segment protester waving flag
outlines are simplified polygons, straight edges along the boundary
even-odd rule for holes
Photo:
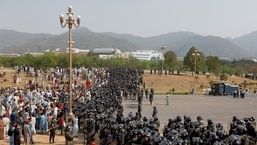
[[[86,87],[89,87],[90,85],[90,81],[89,76],[90,75],[86,74],[86,79],[85,77],[86,81]]]

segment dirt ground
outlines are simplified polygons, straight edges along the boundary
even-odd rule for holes
[[[198,75],[198,76],[195,82],[195,78],[191,73],[178,75],[166,75],[164,74],[162,75],[145,73],[143,77],[144,77],[145,84],[146,88],[152,88],[158,93],[164,93],[164,94],[170,91],[174,88],[175,93],[182,92],[190,92],[194,86],[195,83],[196,88],[196,92],[199,94],[210,89],[210,82],[220,82],[218,77],[214,76],[210,76],[208,77],[205,75]],[[245,82],[247,82],[247,89],[251,92],[253,92],[256,87],[257,89],[257,81],[240,77],[234,76],[229,76],[227,81],[225,83],[231,84],[235,84],[239,85]]]
[[[48,145],[49,143],[49,135],[47,134],[37,134],[33,136],[33,137],[35,144],[36,145]],[[55,138],[55,143],[52,145],[63,145],[65,144],[65,140],[64,136],[61,136],[59,132],[58,132]],[[84,137],[82,133],[80,133],[78,138],[75,138],[74,140],[74,144],[77,145],[84,145],[84,141],[83,139]],[[0,145],[5,145],[9,144],[9,139],[7,138],[3,140],[0,140]],[[22,136],[21,140],[22,142],[21,144],[23,145],[24,144],[24,140]]]

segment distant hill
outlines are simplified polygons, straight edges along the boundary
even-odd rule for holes
[[[48,49],[62,48],[64,49],[68,47],[67,40],[68,42],[68,32],[63,33],[59,35],[45,35],[41,37],[37,36],[39,35],[42,36],[39,34],[31,34],[23,33],[12,31],[6,35],[7,31],[0,30],[0,44],[4,44],[5,45],[0,45],[0,50],[1,52],[10,53],[14,52],[17,53],[25,53],[28,49],[28,51],[39,52],[43,52]],[[113,47],[118,48],[124,51],[129,51],[139,49],[138,47],[137,47],[133,44],[125,40],[112,37],[99,33],[95,33],[91,31],[86,28],[81,28],[73,30],[72,35],[73,41],[75,41],[74,48],[86,49],[93,50],[93,48],[102,47]],[[7,43],[3,43],[7,40],[6,39],[10,41]]]
[[[250,33],[236,38],[231,40],[232,42],[240,47],[246,51],[250,54],[251,54],[251,57],[255,57],[256,59],[257,53],[257,31]]]
[[[232,42],[222,38],[214,36],[196,36],[192,37],[182,46],[175,51],[176,52],[178,56],[183,56],[188,52],[188,48],[190,48],[193,46],[195,46],[199,51],[203,52],[205,56],[209,56],[209,55],[222,57],[233,58],[246,58],[250,56],[249,53],[248,53],[241,48],[234,44]]]
[[[199,35],[194,33],[188,32],[172,32],[174,33],[170,33],[157,36],[149,37],[144,37],[146,38],[130,35],[122,34],[108,33],[104,33],[106,34],[113,37],[120,38],[124,39],[134,44],[143,49],[154,49],[158,50],[161,44],[164,43],[167,47],[168,49],[175,50],[175,49],[180,47],[190,38],[194,36],[199,36]]]
[[[77,29],[73,30],[72,36],[75,43],[72,47],[76,48],[93,50],[93,48],[102,47],[114,47],[119,49],[124,52],[131,51],[139,49],[143,49],[160,50],[159,46],[163,43],[167,46],[165,51],[171,50],[176,52],[178,56],[185,56],[189,49],[194,46],[202,52],[207,56],[210,55],[222,57],[237,58],[241,58],[254,57],[253,52],[257,54],[257,41],[255,45],[254,36],[256,39],[257,33],[256,31],[256,37],[254,35],[248,38],[245,36],[234,39],[227,39],[219,37],[213,36],[203,36],[190,32],[174,32],[152,37],[141,37],[128,34],[118,34],[109,32],[101,33],[95,33],[84,27]],[[11,53],[13,52],[18,53],[23,53],[27,51],[39,52],[43,52],[47,49],[63,48],[64,49],[68,47],[67,40],[68,42],[68,32],[63,33],[58,35],[42,34],[33,34],[25,33],[9,30],[0,30],[0,52]],[[250,45],[248,44],[254,44],[254,47]]]
[[[16,48],[23,49],[23,51],[26,51],[27,48],[21,48],[20,46],[25,44],[34,43],[34,41],[38,39],[42,39],[47,38],[53,36],[49,34],[32,34],[19,32],[11,30],[8,30],[0,29],[0,50],[6,52],[12,52],[15,50],[10,48]]]
[[[109,33],[105,33],[110,36],[118,38],[122,38],[132,43],[141,48],[150,49],[160,50],[160,45],[163,43],[167,46],[165,51],[169,51],[170,50],[175,51],[178,56],[185,56],[188,51],[192,46],[196,47],[199,51],[201,51],[207,56],[211,55],[214,56],[224,57],[235,58],[243,58],[251,56],[245,51],[230,41],[222,38],[221,37],[209,36],[203,36],[190,32],[172,32],[174,33],[170,33],[152,37],[148,37],[144,38],[136,36],[130,35],[121,34]]]

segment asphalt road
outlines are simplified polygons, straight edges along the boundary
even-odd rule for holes
[[[182,117],[186,115],[191,117],[192,121],[196,121],[197,116],[202,116],[206,124],[208,119],[212,119],[214,123],[221,123],[228,129],[228,125],[231,121],[233,116],[236,116],[240,118],[249,117],[253,117],[257,120],[257,96],[256,98],[251,94],[247,94],[244,99],[240,98],[233,99],[233,96],[210,96],[206,95],[200,96],[191,95],[183,96],[177,96],[169,95],[169,105],[166,105],[166,96],[162,96],[160,95],[154,96],[154,100],[152,106],[150,104],[148,99],[143,98],[142,109],[142,117],[150,118],[152,116],[153,106],[157,106],[158,113],[157,115],[161,124],[161,129],[167,123],[169,118],[174,118],[179,115]],[[136,113],[138,104],[136,100],[123,100],[124,111],[124,115],[127,116],[129,112]]]

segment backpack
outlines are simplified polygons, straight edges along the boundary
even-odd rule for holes
[[[12,136],[13,134],[13,130],[11,126],[8,131],[8,136]]]

